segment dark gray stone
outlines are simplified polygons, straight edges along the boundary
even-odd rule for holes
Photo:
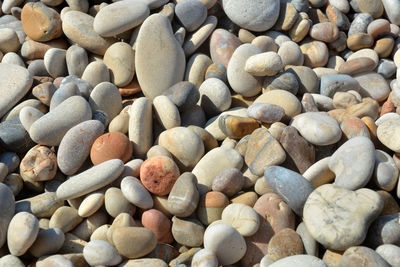
[[[0,143],[1,147],[5,148],[6,150],[11,151],[18,153],[23,153],[27,151],[35,145],[35,144],[30,137],[28,132],[25,129],[18,118],[14,118],[1,123],[0,124]]]
[[[200,95],[198,90],[193,83],[187,81],[183,81],[177,83],[164,92],[163,95],[167,96],[178,108],[181,112],[189,109],[194,106],[198,102]]]

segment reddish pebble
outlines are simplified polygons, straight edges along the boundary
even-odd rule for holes
[[[396,112],[396,109],[393,103],[389,100],[387,100],[382,106],[380,114],[380,116],[382,116],[387,113]]]
[[[343,137],[345,137],[348,139],[350,139],[357,136],[364,136],[368,138],[370,138],[369,130],[365,124],[360,118],[351,116],[353,117],[348,117],[344,119],[340,125],[341,129],[343,133]]]
[[[94,165],[96,165],[111,159],[121,159],[125,163],[131,158],[133,149],[132,143],[130,141],[127,136],[119,132],[113,132],[102,135],[96,139],[92,146],[90,154],[91,159]]]
[[[141,221],[144,227],[150,230],[156,235],[158,242],[165,243],[172,243],[174,240],[171,232],[171,228],[172,224],[171,222],[166,215],[164,215],[161,211],[154,209],[153,209],[145,211],[142,215],[142,219]]]
[[[174,184],[178,178],[180,174],[179,169],[175,162],[171,158],[163,156],[156,157],[150,158],[143,162],[140,171],[140,178],[144,186],[152,193],[160,196],[167,195],[171,190]]]

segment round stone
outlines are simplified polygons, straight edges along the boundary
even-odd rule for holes
[[[262,122],[263,123],[272,123],[280,121],[284,116],[285,114],[285,110],[281,107],[280,106],[268,103],[255,103],[251,105],[250,105],[247,110],[247,115],[250,117]]]
[[[285,42],[279,46],[278,54],[281,58],[283,66],[292,65],[297,65],[301,66],[303,64],[304,60],[304,56],[298,44],[292,41],[287,41]]]
[[[116,86],[107,81],[105,82],[98,83],[90,94],[89,103],[93,111],[100,110],[106,113],[110,121],[121,112],[122,108],[122,99],[120,94]]]
[[[221,219],[223,223],[230,225],[236,229],[243,237],[251,236],[257,232],[260,225],[259,217],[252,207],[246,206],[248,205],[238,203],[229,205],[223,210]]]
[[[236,229],[229,225],[225,224],[216,224],[209,227],[206,231],[204,235],[204,247],[209,250],[213,252],[216,256],[219,264],[225,265],[229,265],[237,262],[244,256],[247,247],[244,239]],[[228,246],[223,244],[231,244]]]
[[[289,228],[286,228],[276,233],[271,239],[268,245],[268,257],[274,261],[295,255],[303,254],[303,243],[299,235],[293,230]]]
[[[105,197],[104,201],[105,207],[106,210],[109,215],[115,218],[116,217],[120,214],[123,213],[127,213],[131,215],[135,214],[136,207],[129,202],[124,196],[120,188],[112,187],[105,192]]]
[[[247,60],[244,68],[246,72],[247,72],[254,76],[272,76],[278,73],[284,67],[281,57],[275,52],[267,52],[259,54],[249,57]]]
[[[172,233],[171,232],[171,228],[172,224],[168,217],[160,211],[155,209],[151,209],[146,211],[142,214],[142,218],[141,221],[144,227],[150,230],[154,233],[156,237],[158,242],[167,243],[172,243],[173,241]]]
[[[272,267],[281,267],[300,266],[305,266],[322,267],[326,267],[327,265],[325,262],[318,258],[314,256],[308,255],[293,255],[295,256],[290,256],[279,260],[267,266]]]
[[[7,240],[8,248],[11,254],[15,256],[20,256],[24,254],[29,249],[36,239],[39,231],[39,222],[37,218],[33,215],[29,213],[25,212],[20,212],[15,215],[11,220],[8,227],[7,236]]]
[[[56,174],[57,170],[57,164],[56,155],[54,151],[45,146],[37,145],[27,152],[25,156],[22,160],[20,166],[20,172],[21,176],[24,180],[37,181],[45,181],[53,179]]]
[[[19,51],[21,45],[19,41],[17,33],[12,29],[10,28],[2,28],[4,29],[0,29],[0,35],[1,33],[0,42],[0,51],[5,54],[2,60],[3,64],[4,63],[12,64],[11,60],[12,60],[13,55],[17,61],[20,62],[21,58],[20,60],[19,55],[10,53],[11,52],[18,52],[18,49]],[[24,67],[24,63],[20,66]]]
[[[203,245],[204,228],[200,221],[196,219],[192,218],[179,218],[175,216],[172,219],[173,224],[172,225],[172,233],[174,238],[177,243],[190,247],[197,247]]]
[[[57,251],[61,248],[63,244],[65,239],[64,234],[61,229],[55,228],[51,228],[47,229],[41,229],[39,232],[35,241],[30,248],[29,251],[32,255],[38,258],[44,255],[49,255],[57,253]]]
[[[153,232],[146,228],[142,227],[119,227],[114,230],[112,237],[113,242],[118,252],[123,256],[132,259],[139,258],[144,256],[153,251],[157,244],[157,240],[156,236]],[[141,240],[141,242],[132,243],[132,240]]]
[[[138,179],[134,177],[128,176],[121,181],[121,190],[125,198],[131,203],[140,208],[145,209],[150,209],[153,205],[153,200],[150,194]]]
[[[189,172],[185,172],[177,179],[169,194],[168,199],[169,211],[174,215],[181,217],[188,217],[196,210],[199,199],[199,193],[197,189],[197,179],[193,174]]]
[[[105,241],[101,240],[94,240],[89,242],[84,246],[83,251],[83,255],[86,261],[91,265],[115,265],[119,264],[122,260],[122,258],[111,244]]]
[[[389,265],[379,254],[370,248],[362,246],[353,246],[345,251],[342,257],[340,262],[341,266],[345,266],[365,264],[363,265],[367,266],[373,266],[388,267]]]
[[[296,96],[289,92],[284,90],[278,89],[276,90],[272,90],[265,93],[259,96],[254,102],[255,103],[266,103],[273,104],[279,106],[283,108],[285,112],[285,115],[289,117],[293,117],[301,113],[301,105],[300,101],[296,98]]]
[[[191,32],[196,30],[206,20],[207,16],[207,9],[205,5],[201,1],[195,0],[182,0],[175,6],[175,13],[180,23],[184,26],[187,31]]]
[[[224,170],[215,177],[212,184],[212,190],[224,193],[226,196],[230,197],[234,195],[239,192],[242,188],[244,184],[245,180],[245,178],[243,175],[240,171],[240,170],[233,168],[228,169]]]
[[[323,23],[318,23],[313,25],[310,30],[310,35],[313,39],[329,43],[333,42],[339,38],[339,30],[337,26],[334,23],[330,22],[321,22]]]
[[[132,80],[134,76],[135,72],[135,55],[134,51],[130,45],[126,43],[122,42],[117,42],[109,47],[106,51],[103,58],[105,64],[110,70],[110,79],[112,83],[119,87],[127,86]]]
[[[383,121],[378,127],[377,130],[377,136],[380,142],[390,149],[395,152],[400,152],[400,139],[397,138],[397,132],[400,131],[400,119],[398,118],[394,118],[392,119]]]
[[[127,136],[121,133],[117,132],[112,132],[100,136],[95,140],[91,148],[90,155],[91,160],[95,166],[96,165],[111,159],[121,159],[125,163],[131,158],[132,154],[132,149],[133,151],[132,145]]]
[[[304,65],[313,68],[318,67],[322,67],[326,65],[328,61],[329,57],[329,51],[325,43],[318,41],[312,41],[310,42],[306,42],[299,46],[301,50],[304,55]]]
[[[202,266],[217,267],[218,265],[218,261],[215,254],[211,251],[207,249],[203,249],[199,251],[193,256],[192,263],[195,266]]]
[[[210,54],[213,62],[222,64],[227,68],[229,62],[236,48],[240,46],[241,42],[237,36],[224,29],[215,29],[210,38]]]
[[[271,28],[276,22],[279,16],[280,4],[279,0],[271,0],[259,2],[251,2],[236,0],[223,0],[221,4],[224,10],[227,15],[233,22],[241,27],[249,30],[258,32],[265,31]]]

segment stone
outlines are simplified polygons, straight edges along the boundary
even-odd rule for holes
[[[104,38],[97,34],[93,28],[94,18],[91,16],[82,12],[72,10],[64,14],[62,21],[62,28],[65,35],[72,41],[76,43],[83,48],[87,50],[96,54],[103,55],[111,44],[116,41],[112,38]]]
[[[263,123],[272,123],[280,121],[284,116],[285,112],[283,108],[277,105],[266,103],[255,103],[251,105],[250,105],[247,110],[247,115],[251,118],[253,118]]]
[[[121,112],[122,106],[122,99],[116,86],[109,82],[101,82],[95,86],[93,90],[90,94],[89,103],[93,111],[100,110],[104,111],[111,120]]]
[[[390,36],[385,36],[376,41],[374,48],[374,50],[378,55],[379,57],[384,58],[389,57],[393,50],[395,43],[394,39]]]
[[[99,84],[103,82],[109,82],[110,80],[110,74],[109,70],[105,64],[101,61],[93,61],[87,65],[83,73],[81,78],[90,85],[91,89],[95,87]]]
[[[100,9],[96,15],[93,22],[93,28],[96,33],[104,37],[112,37],[129,30],[139,25],[149,16],[150,12],[149,7],[141,1],[135,0],[129,4],[126,2],[116,2],[106,6]],[[119,15],[116,17],[117,13]]]
[[[57,162],[58,166],[63,173],[67,175],[72,175],[76,173],[90,154],[90,150],[92,145],[95,141],[104,131],[104,125],[100,122],[96,120],[89,120],[81,123],[69,129],[62,139],[57,152]]]
[[[341,137],[342,133],[340,128],[336,120],[331,117],[326,113],[322,112],[308,112],[295,116],[292,122],[291,126],[295,127],[299,132],[306,140],[312,144],[320,146],[333,144],[339,141]],[[307,128],[302,126],[307,125]]]
[[[66,56],[66,62],[69,75],[74,75],[78,77],[79,78],[81,77],[85,69],[88,64],[88,57],[87,53],[85,49],[77,45],[72,45],[67,49]]]
[[[119,266],[126,267],[168,267],[168,266],[164,261],[160,259],[148,258],[141,258],[143,259],[129,260],[124,262]]]
[[[115,229],[112,237],[113,238],[113,242],[117,250],[122,256],[133,259],[142,257],[149,253],[156,247],[157,243],[157,239],[154,233],[147,229],[142,227],[120,227]],[[131,240],[140,240],[142,241],[132,244]]]
[[[120,214],[123,213],[127,213],[131,215],[135,214],[136,208],[136,207],[129,202],[123,195],[121,189],[114,187],[110,187],[105,193],[105,197],[104,201],[105,207],[106,210],[109,215],[115,218],[116,217]]]
[[[230,197],[234,195],[240,191],[244,185],[245,179],[243,175],[239,170],[234,168],[230,168],[223,171],[214,178],[212,185],[212,190],[224,193],[226,196]]]
[[[209,78],[203,82],[199,88],[200,97],[199,101],[199,105],[203,108],[207,116],[213,116],[218,114],[228,109],[231,105],[231,95],[229,89],[224,82],[218,79],[214,78]]]
[[[269,185],[274,191],[276,193],[282,197],[297,215],[302,216],[303,214],[303,208],[308,196],[313,192],[314,186],[306,179],[302,176],[297,173],[285,168],[277,166],[271,166],[266,169],[264,173],[264,177]],[[292,193],[296,191],[296,194]]]
[[[258,176],[262,176],[266,168],[273,165],[278,165],[284,162],[286,158],[285,152],[277,140],[267,130],[263,128],[259,128],[252,133],[249,140],[245,156],[245,161],[247,165],[252,173]]]
[[[187,246],[192,247],[197,247],[203,245],[203,238],[205,230],[201,222],[196,219],[192,218],[179,218],[175,216],[172,219],[172,233],[174,238],[177,243]]]
[[[227,68],[229,62],[233,54],[237,47],[238,47],[242,44],[237,36],[224,29],[218,28],[212,34],[210,40],[210,54],[213,62],[223,64]]]
[[[265,93],[259,96],[254,102],[255,103],[267,103],[274,104],[280,106],[284,109],[285,113],[285,115],[289,117],[293,117],[300,113],[301,113],[301,104],[299,100],[291,93],[287,91],[279,89],[275,90],[272,90]]]
[[[70,84],[68,83],[74,84],[77,86],[81,95],[86,98],[89,98],[90,94],[93,89],[89,83],[73,75],[70,75],[62,79],[60,86]],[[79,62],[85,62],[83,61],[85,60],[80,58],[81,61]],[[68,49],[67,51],[67,57],[68,55]]]
[[[61,230],[65,233],[70,231],[76,227],[76,226],[82,222],[83,218],[78,215],[78,211],[75,208],[67,206],[63,206],[59,208],[52,214],[52,215],[50,219],[49,226],[51,228],[57,228]]]
[[[372,190],[364,188],[352,191],[329,184],[325,184],[317,188],[311,193],[306,202],[304,208],[304,221],[308,230],[315,240],[324,245],[326,248],[343,251],[352,246],[355,246],[363,242],[367,234],[367,230],[372,221],[378,216],[383,207],[383,202],[379,195]],[[349,225],[358,225],[355,227],[349,227]]]
[[[0,265],[1,267],[12,266],[19,267],[23,267],[25,266],[21,260],[17,257],[13,255],[9,254],[0,258]]]
[[[326,65],[328,61],[329,57],[329,52],[327,47],[325,43],[324,42],[316,41],[313,41],[309,42],[303,42],[303,44],[299,46],[304,56],[304,65],[313,68],[318,67],[322,67]]]
[[[78,216],[86,218],[91,216],[94,214],[103,206],[105,197],[104,190],[99,190],[91,193],[87,195],[86,196],[83,200],[79,206],[78,212]]]
[[[216,191],[212,191],[202,195],[199,202],[197,212],[197,216],[201,222],[205,225],[209,225],[212,223],[221,219],[222,213],[226,206],[228,206],[229,202],[228,198],[224,194]]]
[[[372,179],[377,186],[382,189],[389,192],[393,190],[395,186],[398,179],[399,170],[396,165],[393,159],[390,155],[385,152],[381,150],[375,150],[375,165],[372,177]]]
[[[319,249],[318,244],[311,235],[306,227],[304,222],[302,222],[297,226],[296,231],[296,232],[300,237],[302,241],[304,247],[304,251],[307,255],[318,256]]]
[[[335,24],[331,22],[324,22],[322,23],[318,23],[313,25],[310,30],[310,35],[313,39],[329,43],[333,42],[339,38],[339,30]]]
[[[15,201],[13,193],[10,188],[6,185],[2,183],[1,185],[0,183],[0,196],[1,200],[0,205],[0,210],[2,213],[2,215],[0,219],[0,245],[4,245],[7,239],[7,232],[10,222],[12,219],[14,215],[15,209]]]
[[[105,52],[103,60],[105,65],[110,69],[110,79],[116,86],[120,87],[127,86],[132,80],[135,73],[135,55],[134,51],[131,46],[126,43],[122,42],[117,42],[110,46]]]
[[[319,79],[315,72],[311,68],[304,66],[286,66],[286,71],[294,75],[298,82],[299,87],[298,88],[301,93],[316,93],[318,92],[319,84]],[[293,92],[294,95],[294,91],[288,90],[289,91]]]
[[[254,209],[244,204],[236,203],[227,206],[222,213],[222,217],[221,218],[223,223],[230,225],[236,229],[243,237],[251,236],[257,232],[260,225],[260,221],[258,214],[254,210]]]
[[[200,137],[203,142],[205,152],[207,152],[214,148],[218,147],[218,145],[217,141],[209,132],[202,128],[198,126],[193,125],[189,125],[188,128],[194,131]]]
[[[356,33],[367,33],[367,28],[368,26],[373,20],[372,16],[368,13],[360,13],[354,18],[350,26],[349,33],[348,31],[348,36],[350,36]]]
[[[377,136],[380,142],[390,149],[395,152],[400,152],[400,143],[398,139],[397,140],[397,136],[396,132],[398,131],[400,124],[400,120],[397,118],[393,119],[387,120],[379,124],[379,125],[377,129]]]
[[[168,97],[164,95],[156,96],[153,100],[153,105],[155,112],[156,118],[161,125],[166,129],[170,129],[175,127],[179,127],[181,123],[181,120],[178,108],[175,105]]]
[[[197,0],[182,0],[176,5],[175,9],[175,13],[180,23],[184,26],[186,30],[190,32],[194,31],[206,20],[207,16],[207,9],[205,5],[201,2]]]
[[[0,102],[0,114],[1,118],[4,115],[27,93],[31,86],[33,81],[31,74],[24,68],[20,66],[11,64],[4,63],[0,63],[0,72],[2,73],[0,86],[0,91],[3,96]]]
[[[373,60],[374,60],[375,64],[376,67],[379,61],[379,57],[378,54],[372,49],[366,48],[364,49],[359,50],[356,52],[351,54],[347,59],[347,61],[358,58],[363,57],[367,57]]]
[[[144,21],[140,29],[136,44],[135,65],[137,78],[144,94],[146,96],[152,99],[158,95],[160,95],[170,87],[183,79],[185,68],[185,56],[183,51],[177,40],[174,37],[170,23],[166,17],[160,14],[153,14]],[[154,44],[151,46],[148,44]]]
[[[46,193],[39,194],[33,197],[20,200],[16,202],[15,210],[18,212],[24,211],[32,214],[39,218],[47,217],[51,217],[54,212],[64,204],[65,201],[57,199],[55,192],[44,192]]]
[[[62,33],[61,21],[59,13],[53,9],[48,7],[41,2],[33,3],[32,2],[24,5],[22,9],[21,16],[21,20],[24,31],[27,35],[27,36],[36,41],[45,42],[60,37]]]
[[[94,165],[97,165],[103,162],[113,159],[120,159],[125,163],[131,158],[132,154],[132,149],[133,151],[132,145],[127,136],[121,133],[117,132],[113,132],[111,133],[103,134],[96,139],[91,146],[90,157]]]
[[[34,242],[38,234],[39,230],[39,222],[37,218],[33,215],[29,213],[25,212],[21,212],[14,215],[14,216],[9,223],[7,234],[7,240],[8,248],[11,254],[15,256],[20,256],[24,254],[30,247]]]
[[[399,213],[396,213],[387,215],[380,216],[374,220],[368,230],[365,242],[370,248],[375,248],[383,244],[394,244],[398,245],[400,241],[400,237],[399,233],[400,225],[398,221]]]
[[[197,30],[197,31],[190,33],[186,39],[183,44],[183,49],[186,56],[189,56],[193,54],[207,39],[211,34],[216,27],[217,25],[218,19],[214,16],[208,16],[204,23]]]
[[[291,65],[300,66],[303,64],[304,60],[304,56],[298,44],[292,41],[287,41],[285,42],[279,46],[278,54],[281,58],[283,66]]]
[[[40,181],[47,181],[53,179],[56,174],[57,170],[57,166],[56,155],[54,151],[45,146],[37,145],[28,151],[25,156],[22,160],[20,166],[20,173],[21,177],[25,180]]]
[[[234,0],[222,0],[222,6],[224,10],[227,15],[233,22],[241,27],[249,30],[258,32],[267,30],[273,27],[279,17],[280,3],[278,0],[274,0],[263,2],[255,3],[251,2],[245,2]]]
[[[121,190],[125,198],[131,203],[140,208],[145,209],[150,209],[153,205],[153,200],[150,194],[137,178],[130,176],[126,176],[121,182]]]
[[[171,158],[163,156],[149,158],[142,163],[140,170],[140,175],[141,181],[146,189],[152,193],[160,196],[167,195],[171,190],[175,182],[178,178],[180,174],[178,166],[175,163]]]
[[[4,29],[0,29],[0,35],[1,33],[0,42],[0,51],[4,54],[5,54],[2,60],[2,63],[5,63],[12,64],[10,56],[13,55],[17,55],[15,54],[9,54],[12,52],[18,52],[18,49],[19,51],[21,45],[19,41],[17,33],[12,29],[8,28],[2,28]],[[21,59],[18,57],[15,58],[19,63]],[[24,63],[20,66],[24,67]]]
[[[356,51],[364,48],[368,48],[372,47],[374,43],[374,39],[371,36],[371,35],[364,33],[356,33],[352,35],[347,39],[347,44],[348,48],[354,51]]]
[[[186,81],[181,81],[183,82],[179,82],[172,86],[162,94],[166,96],[178,107],[179,111],[185,111],[194,106],[198,102],[199,98],[199,92],[197,88],[195,87],[193,83]]]
[[[241,259],[244,255],[246,251],[246,244],[244,239],[236,229],[229,225],[225,224],[218,224],[208,227],[204,235],[204,247],[214,253],[218,259],[218,263],[223,265],[227,265],[235,263]],[[229,242],[230,246],[224,246],[224,244]]]
[[[171,232],[171,228],[172,224],[168,217],[163,213],[160,211],[156,209],[151,209],[146,211],[142,214],[142,218],[141,221],[144,227],[152,231],[156,236],[158,242],[167,243],[172,243],[174,239]]]
[[[281,267],[300,266],[326,267],[328,266],[325,262],[318,258],[314,256],[308,255],[294,255],[279,260],[267,266],[274,267]]]
[[[70,83],[63,85],[58,88],[53,95],[50,102],[50,111],[52,110],[68,98],[72,96],[80,96],[80,92],[79,89],[76,84]]]
[[[69,129],[78,124],[91,118],[91,110],[89,105],[85,99],[80,96],[73,96],[64,101],[53,110],[34,122],[31,126],[29,133],[33,141],[43,145],[59,145],[63,137]],[[66,114],[64,110],[70,110],[72,111]]]
[[[284,66],[281,57],[275,52],[267,52],[255,55],[248,58],[244,67],[244,70],[254,76],[272,76],[276,74],[281,71]]]
[[[88,242],[85,246],[83,250],[83,255],[86,261],[91,265],[115,265],[119,264],[122,260],[122,258],[111,244],[105,241],[101,240],[95,240]]]
[[[374,69],[375,63],[372,59],[365,57],[362,57],[351,60],[349,60],[341,65],[339,68],[339,73],[344,74],[352,75],[365,72],[367,71],[371,71]]]
[[[388,263],[392,266],[395,266],[400,264],[399,256],[400,251],[400,247],[390,244],[386,244],[379,246],[375,251]]]
[[[168,202],[169,210],[172,214],[181,217],[188,217],[196,210],[199,199],[199,193],[197,189],[197,182],[196,178],[193,174],[189,172],[185,172],[177,179],[169,194],[168,198]]]
[[[200,160],[204,154],[204,146],[202,141],[198,135],[193,131],[187,128],[183,127],[176,127],[165,131],[161,133],[158,140],[158,144],[166,148],[172,155],[175,161],[179,167],[181,171],[191,171],[196,165]],[[187,140],[187,142],[182,142],[181,143],[182,139]]]
[[[77,175],[71,177],[66,181],[59,186],[56,192],[58,199],[72,199],[86,194],[94,191],[112,182],[119,177],[123,170],[124,165],[122,161],[118,159],[113,159],[95,166]],[[83,185],[82,181],[86,181]]]
[[[211,251],[207,249],[202,249],[195,254],[192,260],[192,265],[195,266],[204,266],[217,267],[218,265],[218,261],[215,254]]]
[[[351,139],[346,142],[334,152],[329,162],[329,168],[336,174],[335,185],[350,190],[356,190],[364,187],[370,180],[374,170],[375,158],[375,150],[374,145],[370,139],[362,136],[351,138]]]
[[[293,230],[289,228],[286,228],[276,233],[271,239],[268,246],[268,257],[274,261],[276,261],[283,258],[301,254],[303,253],[303,244],[299,235]]]
[[[59,255],[45,256],[39,258],[36,264],[37,267],[43,267],[47,266],[52,267],[61,265],[63,266],[70,267],[74,266],[74,265],[71,260],[70,261],[67,257],[57,254]]]
[[[252,133],[255,129],[259,128],[259,124],[255,119],[236,116],[230,115],[221,115],[219,118],[219,127],[221,130],[227,137],[235,139],[239,139],[247,135]]]
[[[246,62],[250,57],[261,53],[261,50],[257,46],[249,44],[243,44],[234,51],[227,67],[227,76],[229,83],[234,91],[246,97],[256,96],[260,91],[262,82],[260,78],[252,76],[252,75],[245,71],[245,66]]]
[[[64,242],[65,236],[64,238],[64,234],[60,229],[56,228],[51,228],[47,229],[41,229],[39,232],[35,241],[30,248],[29,251],[33,256],[38,258],[44,255],[50,255],[56,253],[61,247]]]
[[[145,97],[141,97],[135,101],[132,105],[129,110],[129,139],[133,144],[133,155],[137,158],[143,158],[147,152],[150,148],[153,142],[153,138],[152,107],[151,102]]]
[[[10,151],[13,151],[19,153],[23,153],[25,152],[34,146],[34,143],[30,137],[28,132],[26,131],[19,118],[15,118],[13,119],[7,120],[1,123],[0,124],[0,143],[2,147]]]
[[[389,265],[378,253],[371,249],[367,247],[361,246],[355,246],[348,248],[344,253],[341,259],[340,264],[343,265],[357,265],[362,264],[365,266],[382,266],[388,267]]]
[[[298,17],[295,23],[289,31],[289,35],[293,42],[299,42],[301,41],[305,38],[309,31],[312,25],[312,21],[309,18],[307,14],[303,12],[300,12]]]
[[[353,77],[357,80],[361,87],[363,91],[366,94],[370,97],[378,101],[382,101],[384,100],[389,96],[390,90],[389,86],[384,78],[384,77],[377,73],[373,72],[366,72],[368,73],[359,74]],[[375,86],[371,86],[372,83]]]
[[[390,0],[382,0],[382,3],[389,19],[391,23],[398,25],[400,22],[400,6],[396,1]]]

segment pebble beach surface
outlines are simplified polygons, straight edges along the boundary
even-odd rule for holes
[[[100,266],[142,267],[400,267],[400,0],[394,0],[17,0],[1,0],[0,5],[0,267],[77,267]]]

